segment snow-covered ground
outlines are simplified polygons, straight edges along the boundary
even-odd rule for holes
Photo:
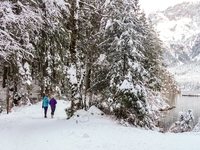
[[[26,106],[18,108],[14,108],[8,116],[4,111],[0,116],[0,150],[65,150],[63,149],[72,150],[200,150],[200,132],[183,133],[179,134],[167,133],[163,134],[156,131],[151,131],[130,127],[121,126],[115,120],[110,117],[105,115],[101,115],[101,111],[94,107],[91,107],[87,112],[83,110],[78,111],[75,117],[68,120],[66,120],[65,108],[69,107],[69,102],[58,100],[57,106],[54,119],[50,119],[50,108],[48,111],[48,118],[43,118],[43,110],[40,102],[31,106]]]

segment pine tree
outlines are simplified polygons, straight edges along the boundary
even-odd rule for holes
[[[89,0],[83,1],[85,2],[80,1],[79,16],[79,24],[78,45],[78,49],[81,56],[81,61],[83,65],[82,69],[85,70],[84,73],[82,90],[83,92],[83,100],[84,108],[90,107],[92,103],[93,90],[95,90],[93,88],[96,82],[95,81],[95,73],[97,69],[95,65],[95,63],[99,57],[102,52],[98,45],[101,42],[102,38],[102,33],[101,31],[103,16],[104,1],[99,0],[95,1]]]
[[[111,1],[109,10],[111,10],[112,14],[112,18],[109,18],[105,35],[105,42],[101,44],[107,52],[106,54],[107,58],[107,62],[109,62],[109,71],[107,75],[110,79],[110,96],[108,96],[108,103],[112,103],[113,110],[115,114],[119,117],[136,126],[139,125],[139,126],[151,128],[152,127],[151,120],[149,116],[148,102],[146,101],[147,97],[145,86],[145,78],[148,73],[143,66],[142,62],[145,58],[144,53],[145,49],[141,47],[145,37],[143,33],[146,28],[141,25],[142,23],[139,19],[137,1],[128,1],[115,0]],[[148,57],[146,55],[146,60]]]
[[[41,1],[37,3],[39,8],[40,10],[41,8],[40,15],[42,17],[43,23],[42,21],[41,27],[38,31],[35,36],[36,38],[32,42],[36,51],[34,53],[34,60],[32,64],[32,70],[33,76],[35,76],[40,82],[39,81],[41,89],[41,95],[43,95],[43,93],[53,91],[52,87],[54,87],[63,83],[65,79],[65,77],[64,77],[66,73],[65,68],[65,63],[66,59],[68,59],[65,54],[66,54],[69,46],[69,35],[68,37],[69,32],[65,25],[67,21],[62,20],[65,16],[62,15],[66,15],[63,9],[68,10],[67,5],[67,3],[65,3],[61,6],[56,3],[52,1]],[[37,62],[37,65],[35,65],[35,62]]]
[[[193,128],[193,122],[194,120],[193,111],[191,108],[187,113],[182,111],[180,112],[179,113],[180,117],[179,121],[176,122],[175,125],[172,125],[169,130],[171,132],[177,133],[180,132],[187,132],[192,130]]]
[[[6,78],[8,81],[8,77],[12,79],[10,85],[11,83],[11,87],[10,87],[13,91],[13,97],[14,99],[14,95],[18,93],[18,89],[20,85],[30,79],[24,77],[29,75],[28,74],[20,72],[20,68],[25,65],[24,64],[29,62],[33,57],[32,53],[33,49],[33,45],[31,44],[30,40],[33,36],[32,34],[34,30],[37,30],[37,25],[38,25],[40,21],[39,20],[40,18],[34,10],[34,9],[27,8],[27,3],[19,1],[3,1],[0,6],[1,14],[0,22],[1,22],[0,34],[1,38],[1,46],[0,46],[2,54],[3,61],[4,69],[3,81],[4,81],[2,86],[5,87],[6,83]],[[30,29],[30,25],[31,23],[31,27]],[[7,78],[6,74],[8,74]]]

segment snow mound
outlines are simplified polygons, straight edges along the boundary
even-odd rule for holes
[[[84,109],[76,111],[73,117],[71,118],[73,119],[77,122],[75,123],[83,122],[81,123],[87,122],[89,121],[91,117],[96,116],[102,116],[104,113],[96,107],[95,106],[91,106],[89,110],[88,111],[82,110]]]
[[[93,115],[103,115],[104,113],[96,107],[95,106],[91,106],[89,110],[87,111]]]

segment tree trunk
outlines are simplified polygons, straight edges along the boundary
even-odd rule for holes
[[[124,53],[124,58],[123,71],[123,76],[125,76],[126,72],[126,57]]]
[[[3,69],[3,79],[2,88],[5,88],[6,86],[6,82],[8,70],[8,68],[4,66]]]
[[[70,14],[70,19],[69,17],[70,25],[71,34],[70,49],[69,48],[71,56],[71,61],[72,63],[76,63],[76,48],[77,32],[77,28],[76,24],[77,26],[77,21],[75,17],[76,13],[76,0],[73,0],[71,5]]]
[[[10,108],[9,110],[10,107],[9,102],[10,104],[9,100],[10,96],[9,91],[9,87],[10,83],[9,85],[10,81],[8,75],[8,71],[7,74],[7,94],[6,92],[7,98],[6,96],[7,102],[7,114],[9,114],[9,112]]]
[[[89,90],[90,87],[90,83],[91,69],[91,63],[89,61],[89,54],[87,54],[86,59],[86,66],[85,81],[85,92],[84,105],[85,111],[87,107],[86,103],[87,99],[88,88]]]
[[[17,104],[18,103],[16,99],[14,99],[14,97],[18,90],[17,86],[18,78],[16,75],[18,72],[18,70],[17,66],[14,65],[13,68],[13,78],[12,76],[14,84],[13,95],[13,100],[14,104]]]
[[[77,44],[76,46],[77,42],[76,44],[77,36],[77,21],[75,16],[76,16],[77,11],[76,4],[76,0],[72,0],[71,5],[70,14],[70,18],[69,18],[71,34],[70,33],[71,38],[69,50],[71,55],[71,67],[75,67],[77,73],[76,56],[76,50]],[[77,93],[78,89],[78,84],[76,83],[72,83],[71,88],[71,116],[75,115],[74,114],[75,108],[75,97]],[[74,76],[76,76],[75,74]]]
[[[7,114],[9,114],[10,107],[9,102],[10,104],[9,100],[10,96],[9,92],[9,88],[7,88]]]

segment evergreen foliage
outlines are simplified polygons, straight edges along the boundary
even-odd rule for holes
[[[167,72],[162,62],[162,44],[152,26],[141,11],[137,0],[50,0],[46,1],[42,0],[18,0],[14,1],[4,0],[0,5],[0,50],[1,64],[0,66],[4,71],[0,73],[3,79],[2,88],[8,87],[8,77],[12,79],[11,85],[15,88],[12,98],[14,101],[15,94],[20,95],[19,86],[25,85],[30,93],[32,80],[36,80],[36,84],[40,86],[40,95],[44,97],[44,93],[53,93],[58,92],[60,96],[64,96],[71,101],[71,108],[66,111],[69,117],[73,116],[74,112],[78,109],[87,109],[92,105],[96,105],[107,113],[116,115],[120,119],[133,125],[142,127],[153,128],[153,118],[149,104],[149,96],[156,92],[168,91],[167,84],[172,83],[171,86],[176,87],[174,80]]]
[[[192,130],[193,128],[193,120],[194,122],[193,110],[189,109],[187,113],[185,112],[179,112],[180,117],[179,121],[176,122],[174,126],[170,127],[170,132],[176,132],[174,133],[183,132],[188,132]]]

